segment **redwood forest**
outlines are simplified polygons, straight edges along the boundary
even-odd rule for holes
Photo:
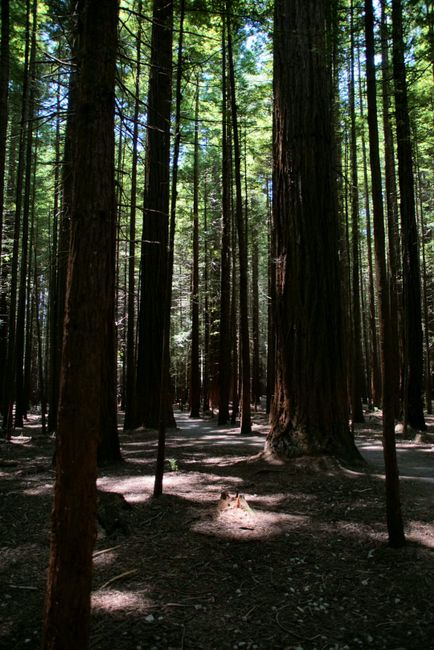
[[[0,649],[100,650],[425,650],[434,639],[434,455],[434,168],[434,6],[428,0],[1,0],[0,84]]]

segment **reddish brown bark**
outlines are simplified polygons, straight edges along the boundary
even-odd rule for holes
[[[114,95],[118,5],[117,0],[87,0],[84,4],[81,24],[79,56],[80,75],[76,114],[73,202],[71,206],[71,244],[68,273],[67,296],[56,453],[56,480],[44,636],[44,649],[69,650],[85,649],[88,645],[92,567],[92,551],[96,534],[96,456],[101,427],[101,398],[106,389],[103,378],[104,356],[109,348],[113,325],[114,262],[116,210],[114,184]]]

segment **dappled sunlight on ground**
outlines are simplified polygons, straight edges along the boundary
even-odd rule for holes
[[[430,647],[434,633],[432,597],[434,586],[433,446],[402,439],[397,440],[408,547],[397,550],[388,548],[385,516],[383,459],[379,416],[375,414],[356,430],[358,443],[369,464],[369,471],[345,469],[329,462],[311,459],[275,464],[257,454],[263,450],[267,424],[255,424],[252,436],[240,436],[236,427],[218,427],[215,420],[191,420],[186,413],[176,414],[179,429],[168,432],[163,497],[153,498],[157,431],[141,430],[120,433],[124,464],[101,468],[98,483],[100,505],[106,500],[116,525],[110,530],[100,521],[93,559],[92,631],[90,650],[160,650],[196,648],[202,650],[295,650],[365,650],[420,650]],[[30,442],[3,446],[0,485],[4,493],[0,547],[0,578],[2,582],[0,649],[40,648],[40,614],[43,608],[54,473],[51,464],[53,440],[35,433],[33,421]],[[228,495],[227,507],[223,507],[221,493]]]
[[[102,609],[107,613],[111,611],[131,610],[137,615],[148,611],[153,605],[152,600],[148,599],[142,593],[134,591],[121,591],[113,589],[100,589],[92,594],[92,608],[97,612]]]

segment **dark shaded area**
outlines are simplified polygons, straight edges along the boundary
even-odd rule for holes
[[[384,483],[377,475],[380,464],[365,474],[340,470],[335,463],[323,459],[280,465],[244,460],[263,446],[266,428],[257,415],[253,435],[240,437],[233,428],[216,427],[215,421],[191,421],[185,413],[177,418],[181,429],[169,433],[164,496],[157,500],[151,499],[157,435],[152,431],[137,431],[121,435],[124,465],[102,469],[98,488],[103,492],[121,494],[131,507],[124,507],[123,497],[112,498],[126,526],[114,529],[110,536],[100,527],[95,558],[91,648],[119,650],[185,648],[207,649],[238,648],[334,648],[417,649],[430,647],[434,626],[432,597],[434,581],[432,484],[416,478],[401,481],[409,546],[395,551],[386,546]],[[1,536],[0,541],[1,626],[0,649],[40,648],[40,631],[48,552],[49,518],[53,480],[51,460],[53,442],[35,429],[30,438],[15,438],[13,444],[0,443]],[[243,493],[254,513],[237,512],[218,514],[217,505],[222,491]],[[368,419],[358,435],[363,448],[379,448],[378,418]],[[429,454],[429,446],[406,443],[403,454]]]

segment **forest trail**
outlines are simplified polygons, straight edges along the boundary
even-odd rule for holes
[[[174,446],[186,447],[191,446],[211,452],[216,445],[230,447],[234,453],[238,449],[251,455],[259,453],[263,448],[268,427],[264,422],[264,417],[259,413],[253,416],[253,430],[250,436],[239,436],[237,428],[233,426],[217,427],[215,420],[191,419],[186,412],[176,414],[177,427],[180,431],[170,433],[168,439],[169,447]],[[411,480],[415,479],[430,484],[434,484],[434,418],[427,416],[428,431],[423,438],[424,442],[415,442],[397,435],[397,454],[401,480]],[[381,439],[381,412],[367,416],[367,422],[361,425],[357,425],[355,433],[357,446],[367,462],[371,472],[379,477],[384,477],[384,463]]]
[[[268,465],[247,460],[262,450],[267,428],[263,415],[255,413],[252,436],[240,436],[236,427],[218,427],[215,420],[191,420],[186,413],[175,412],[178,429],[168,431],[164,493],[158,500],[152,498],[157,433],[151,430],[120,433],[124,464],[101,468],[97,485],[107,494],[106,511],[100,520],[95,550],[91,650],[354,650],[364,648],[413,650],[430,647],[434,633],[433,591],[434,587],[434,517],[432,495],[432,446],[400,440],[401,484],[408,547],[397,551],[386,547],[384,481],[381,477],[381,424],[378,416],[371,416],[357,431],[358,444],[371,466],[370,472],[353,472],[325,465]],[[34,418],[12,444],[0,442],[0,521],[0,589],[3,596],[0,606],[0,650],[39,649],[54,477],[51,465],[53,439],[42,435]],[[221,493],[245,495],[239,504],[232,498],[222,504]]]

